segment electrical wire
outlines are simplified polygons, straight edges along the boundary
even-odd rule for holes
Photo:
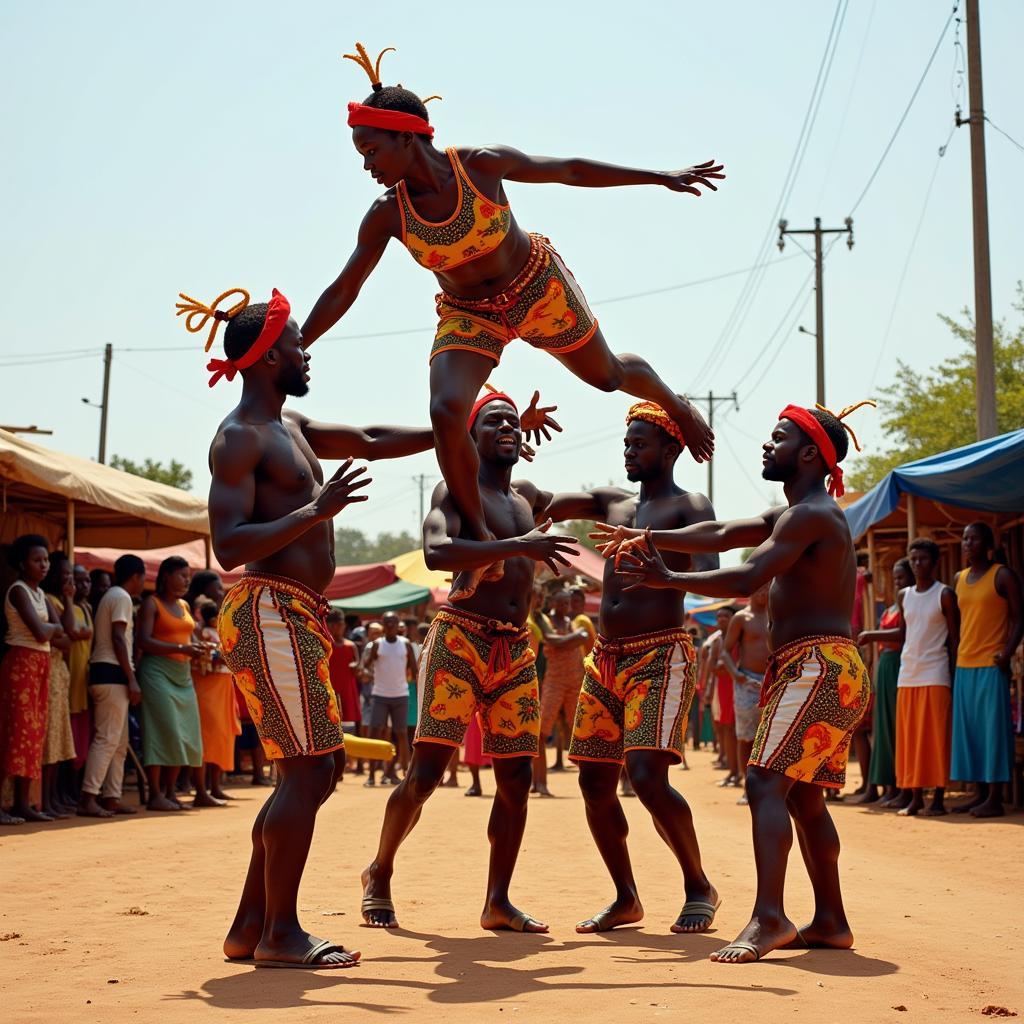
[[[957,0],[944,24],[937,41],[902,113],[880,157],[861,192],[854,203],[849,212],[849,217],[853,215],[869,191],[903,126],[938,52],[948,30],[958,10],[960,0]]]
[[[1006,132],[992,121],[991,118],[985,115],[985,121],[994,129],[1008,140],[1019,150],[1024,151],[1024,146]]]

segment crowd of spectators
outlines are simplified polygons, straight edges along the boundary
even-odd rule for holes
[[[8,548],[16,578],[4,595],[4,647],[0,676],[0,825],[50,821],[76,814],[100,819],[138,811],[124,796],[127,769],[149,811],[168,812],[224,806],[231,797],[224,784],[229,775],[261,787],[275,784],[254,724],[220,656],[217,618],[225,587],[214,571],[192,572],[183,557],[165,558],[149,591],[143,559],[128,553],[117,559],[112,572],[75,565],[38,535],[23,535]],[[1014,731],[1010,684],[1011,662],[1024,633],[1020,579],[998,560],[991,528],[981,521],[964,529],[964,568],[948,586],[937,578],[940,549],[929,539],[916,539],[893,570],[894,597],[875,630],[853,629],[858,643],[873,656],[873,702],[854,747],[863,778],[856,800],[894,808],[904,816],[945,814],[945,790],[952,779],[975,784],[971,798],[951,810],[985,818],[1003,813],[1003,786],[1013,775]],[[368,788],[396,785],[407,770],[419,713],[418,666],[430,623],[388,612],[365,624],[358,615],[330,611],[326,620],[334,642],[329,672],[345,732],[393,742],[395,754],[388,762],[349,761]],[[548,796],[547,771],[563,770],[587,655],[597,636],[581,587],[536,590],[528,625],[540,683],[542,756],[536,759],[533,792]],[[724,786],[741,784],[748,729],[738,741],[735,691],[750,684],[734,607],[719,608],[715,631],[688,625],[699,648],[697,693],[690,711],[689,742],[714,749]],[[481,769],[487,768],[480,722],[473,716],[462,753],[454,750],[446,785],[459,786],[457,768],[463,762],[473,777],[465,795],[482,795]],[[745,610],[749,632],[760,610]],[[623,776],[622,795],[632,795]]]

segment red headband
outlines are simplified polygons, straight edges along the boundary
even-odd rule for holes
[[[496,391],[490,391],[479,398],[473,406],[467,422],[467,430],[472,430],[478,416],[481,411],[488,403],[499,400],[507,402],[518,414],[518,410],[514,401],[506,394]]]
[[[816,445],[830,473],[828,492],[835,497],[842,497],[845,492],[842,469],[838,464],[834,445],[817,419],[809,409],[793,405],[789,405],[779,413],[779,419],[789,419],[802,429]]]
[[[365,126],[394,131],[407,131],[433,138],[435,128],[420,116],[394,110],[381,109],[350,101],[348,105],[349,114],[347,122],[350,127]]]
[[[247,352],[237,360],[212,358],[207,365],[207,369],[212,375],[208,385],[212,388],[223,376],[229,381],[233,380],[237,372],[253,365],[278,341],[290,316],[290,302],[275,288],[269,301],[265,321],[259,336]]]

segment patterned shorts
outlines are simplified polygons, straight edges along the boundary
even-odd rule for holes
[[[547,238],[531,233],[531,251],[525,267],[503,293],[485,300],[469,300],[441,292],[437,297],[438,327],[430,356],[431,360],[441,352],[460,349],[478,352],[499,363],[503,347],[518,336],[535,347],[557,354],[580,348],[593,337],[598,325],[577,282]]]
[[[687,720],[696,685],[697,665],[692,640],[685,629],[677,628],[645,635],[611,641],[599,635],[593,649],[585,660],[583,685],[576,712],[574,731],[569,753],[570,760],[624,763],[625,754],[631,750],[655,750],[670,752],[677,764],[681,760]]]
[[[870,695],[870,680],[857,648],[851,640],[840,637],[812,636],[787,644],[772,653],[765,676],[761,700],[762,712],[749,764],[783,774],[796,780],[834,789],[843,788],[851,737],[867,708]]]
[[[534,652],[530,649],[528,629],[445,606],[433,621],[422,650],[419,671],[419,690],[422,695],[421,714],[414,742],[426,741],[460,747],[473,714],[479,710],[483,734],[482,752],[493,757],[537,756],[539,748],[540,707]]]
[[[344,745],[341,718],[328,670],[332,644],[324,617],[328,608],[326,599],[291,579],[248,571],[225,595],[218,622],[224,660],[243,696],[268,758],[275,759],[296,756],[313,756],[341,749]]]

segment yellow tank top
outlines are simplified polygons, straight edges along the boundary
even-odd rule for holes
[[[961,617],[961,625],[957,661],[958,667],[971,668],[992,667],[994,655],[1001,651],[1006,642],[1009,619],[1009,609],[1006,600],[997,593],[995,582],[1000,566],[996,563],[978,580],[973,583],[968,582],[969,570],[961,571],[955,586]]]
[[[398,183],[396,190],[402,222],[402,242],[420,265],[434,272],[447,271],[481,257],[495,250],[508,234],[511,224],[510,206],[489,199],[477,191],[462,165],[454,147],[445,150],[456,176],[458,196],[454,213],[443,222],[430,222],[420,218],[412,204],[404,180]]]

